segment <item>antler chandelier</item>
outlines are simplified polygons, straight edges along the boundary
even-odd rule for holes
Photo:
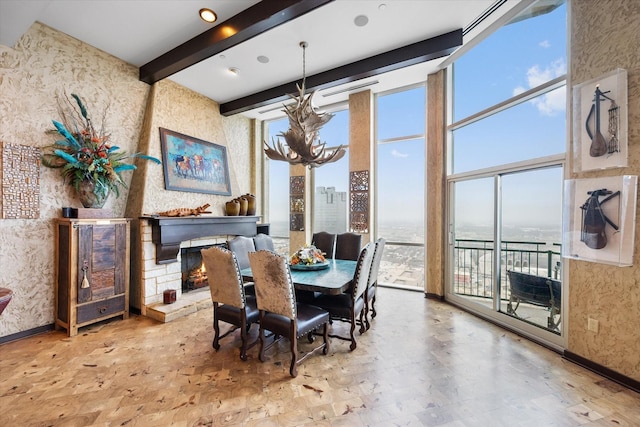
[[[301,41],[300,46],[303,50],[303,77],[301,86],[296,84],[299,94],[298,96],[290,95],[296,102],[290,105],[284,105],[284,111],[289,119],[289,129],[285,132],[278,133],[278,139],[273,141],[273,148],[265,141],[265,153],[269,159],[289,162],[291,164],[301,164],[310,168],[318,167],[326,163],[334,162],[342,158],[345,153],[342,145],[336,148],[326,148],[326,143],[321,142],[319,138],[319,129],[332,118],[333,114],[316,111],[311,102],[315,91],[305,96],[306,75],[305,70],[305,57],[307,42]],[[284,144],[280,137],[284,138]]]

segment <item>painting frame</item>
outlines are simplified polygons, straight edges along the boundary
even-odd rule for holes
[[[227,151],[225,146],[220,145],[160,127],[159,127],[164,175],[165,189],[172,191],[192,192],[227,196],[231,195],[231,190]]]
[[[626,167],[628,163],[628,103],[627,73],[625,69],[617,68],[612,71],[590,80],[574,86],[573,91],[573,111],[574,115],[573,126],[573,172]]]

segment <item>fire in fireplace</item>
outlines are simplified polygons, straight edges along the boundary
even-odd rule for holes
[[[197,247],[183,248],[181,250],[182,293],[184,293],[208,286],[206,270],[202,261],[201,250],[214,246],[226,247],[225,243],[224,244],[213,245]]]

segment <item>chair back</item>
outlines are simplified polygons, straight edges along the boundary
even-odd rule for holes
[[[352,296],[354,300],[356,300],[363,295],[366,290],[372,263],[374,253],[374,244],[369,243],[360,251],[352,285]]]
[[[234,253],[224,248],[214,246],[207,249],[201,250],[202,259],[207,272],[212,301],[240,308],[244,308],[246,303],[242,278],[239,268],[237,260]]]
[[[371,268],[369,275],[369,286],[373,286],[373,285],[377,284],[378,274],[379,268],[383,253],[386,241],[384,238],[378,238],[375,243],[375,248]]]
[[[361,249],[362,235],[348,232],[339,234],[336,236],[335,255],[335,259],[352,260],[358,260]]]
[[[249,253],[249,257],[253,279],[255,284],[257,305],[260,310],[266,311],[284,316],[292,320],[296,319],[296,304],[294,286],[288,264],[285,258],[271,251],[262,250],[255,252]]]
[[[262,250],[266,250],[275,251],[274,243],[272,237],[264,233],[260,233],[253,237],[255,249],[257,251]]]
[[[312,244],[321,251],[325,253],[325,258],[330,259],[334,258],[335,243],[337,235],[323,231],[322,232],[313,233],[311,245]]]
[[[238,261],[239,266],[241,270],[250,267],[248,253],[255,251],[255,246],[254,241],[252,238],[244,236],[237,236],[230,240],[227,241],[227,245],[228,249],[232,251],[235,255]]]

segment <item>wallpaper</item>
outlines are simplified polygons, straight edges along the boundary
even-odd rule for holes
[[[89,112],[97,116],[105,113],[106,126],[111,133],[111,141],[127,152],[143,152],[160,158],[158,126],[163,127],[227,146],[226,131],[235,138],[228,148],[233,191],[235,195],[249,192],[248,160],[249,140],[242,140],[250,135],[250,120],[242,118],[226,119],[220,116],[217,104],[169,81],[164,81],[152,87],[138,80],[138,69],[84,43],[36,22],[12,48],[0,46],[0,141],[12,144],[43,147],[54,142],[54,137],[44,132],[52,128],[52,119],[58,120],[56,94],[78,93],[86,102]],[[10,288],[14,293],[13,299],[0,317],[0,337],[52,324],[54,320],[53,306],[55,279],[55,220],[63,206],[81,207],[80,203],[69,186],[64,183],[58,171],[41,166],[40,219],[0,219],[0,287]],[[212,201],[210,195],[164,191],[162,166],[142,161],[137,171],[123,173],[128,189],[122,189],[119,199],[111,194],[104,207],[112,209],[114,216],[130,216],[134,218],[141,214],[185,206],[199,206],[202,200]],[[221,196],[215,196],[212,205],[218,208],[223,202]]]
[[[583,261],[566,260],[570,270],[569,291],[568,350],[590,360],[636,380],[640,380],[640,342],[637,329],[640,322],[640,251],[638,226],[640,222],[636,221],[634,260],[632,267],[619,267]],[[571,52],[571,66],[572,86],[598,77],[619,67],[628,71],[628,90],[629,156],[628,167],[572,174],[571,178],[585,178],[627,175],[640,175],[640,49],[640,2],[632,0],[605,0],[595,3],[585,0],[572,1]],[[586,329],[589,317],[599,322],[598,333]]]

